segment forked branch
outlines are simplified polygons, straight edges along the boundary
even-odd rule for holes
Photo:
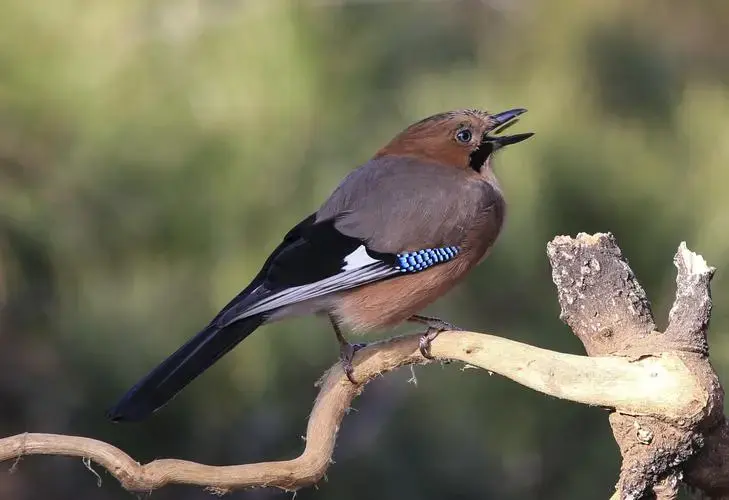
[[[721,464],[699,452],[705,437],[712,443],[711,453],[728,450],[726,432],[722,434],[721,389],[706,357],[705,334],[710,308],[708,289],[712,271],[702,259],[681,246],[676,258],[679,269],[679,292],[671,316],[671,326],[664,334],[656,332],[646,297],[610,235],[580,236],[576,239],[558,237],[547,247],[564,319],[583,342],[590,356],[579,356],[549,351],[491,335],[472,332],[444,332],[433,343],[431,353],[438,358],[455,360],[502,375],[523,385],[555,397],[613,409],[610,420],[624,460],[616,498],[675,498],[671,485],[685,477],[693,485],[713,493],[721,492],[728,482]],[[325,373],[308,423],[305,450],[294,460],[217,467],[175,459],[162,459],[141,465],[119,449],[107,443],[84,437],[28,433],[0,439],[0,461],[31,455],[61,455],[83,457],[104,466],[127,490],[148,491],[173,483],[205,486],[219,492],[242,488],[270,486],[292,491],[316,483],[325,473],[331,461],[337,432],[352,402],[369,380],[404,365],[428,363],[418,352],[418,335],[407,335],[369,345],[357,353],[354,363],[354,378],[362,383],[353,386],[345,377],[338,363]]]

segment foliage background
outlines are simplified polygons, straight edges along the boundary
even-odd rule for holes
[[[551,349],[580,353],[581,347],[560,320],[544,246],[554,235],[612,230],[652,299],[659,325],[663,327],[674,289],[673,253],[682,239],[717,267],[711,342],[713,364],[724,380],[729,380],[729,216],[729,117],[729,2],[716,0],[698,2],[556,1],[108,0],[101,2],[4,0],[0,5],[0,347],[0,435],[31,431],[79,434],[110,441],[141,461],[170,456],[221,465],[293,457],[302,449],[301,435],[315,394],[314,382],[337,357],[336,343],[324,320],[305,318],[263,328],[149,421],[136,425],[111,425],[102,411],[143,374],[191,335],[249,280],[285,231],[322,201],[345,174],[406,125],[432,113],[460,107],[479,107],[496,111],[521,105],[530,109],[518,129],[537,131],[536,138],[501,155],[498,170],[511,205],[507,229],[490,258],[461,287],[430,309],[464,328],[494,332]],[[578,499],[608,497],[620,465],[604,411],[543,397],[502,378],[451,366],[416,368],[417,388],[407,369],[372,383],[344,423],[328,479],[296,498],[406,499],[411,498]],[[0,471],[0,499],[131,499],[107,473],[101,489],[79,459],[24,458],[13,475]],[[203,490],[170,486],[150,498],[187,500],[209,498]],[[267,489],[231,494],[232,499],[291,498],[288,494]]]

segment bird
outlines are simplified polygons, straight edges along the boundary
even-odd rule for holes
[[[499,135],[515,123],[527,109],[517,108],[494,114],[478,109],[459,109],[433,115],[408,126],[367,161],[349,172],[324,203],[290,230],[265,261],[257,275],[207,325],[136,384],[105,415],[114,422],[140,421],[163,407],[185,387],[259,327],[289,317],[311,314],[328,317],[340,347],[340,361],[349,381],[354,384],[352,360],[364,343],[350,344],[342,333],[343,328],[358,333],[397,326],[408,321],[426,325],[418,346],[423,356],[432,359],[429,346],[441,331],[458,329],[446,321],[418,313],[450,290],[487,256],[502,229],[506,211],[505,198],[494,172],[493,159],[497,151],[530,138],[534,133]]]

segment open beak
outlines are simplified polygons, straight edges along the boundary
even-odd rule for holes
[[[490,142],[499,148],[526,140],[534,135],[534,133],[524,133],[512,135],[503,135],[499,136],[490,134],[498,134],[515,124],[518,120],[518,116],[528,111],[523,108],[518,108],[491,115],[489,118],[491,125],[483,136],[482,143]]]

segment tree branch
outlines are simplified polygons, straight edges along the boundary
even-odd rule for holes
[[[629,414],[666,413],[676,417],[701,410],[692,396],[698,390],[693,376],[679,359],[672,355],[636,362],[614,357],[593,358],[553,352],[491,335],[460,331],[441,333],[431,347],[436,358],[457,360],[507,377],[526,386],[549,395],[592,405],[616,407]],[[48,434],[23,434],[0,439],[0,461],[35,454],[87,457],[107,469],[129,490],[140,491],[152,490],[171,483],[195,484],[224,490],[266,485],[292,490],[315,483],[323,476],[331,460],[337,432],[350,404],[363,387],[350,384],[337,362],[325,375],[309,421],[304,452],[294,460],[221,467],[215,467],[179,460],[164,459],[141,465],[112,445],[88,438]],[[427,362],[418,351],[418,335],[409,335],[371,344],[357,353],[354,366],[354,378],[364,384],[381,374],[404,365]]]
[[[692,374],[700,389],[693,395],[702,409],[677,418],[661,412],[627,415],[619,408],[609,416],[609,420],[624,461],[617,487],[620,499],[639,499],[646,498],[669,499],[677,498],[677,486],[691,468],[686,463],[700,451],[709,428],[714,430],[722,420],[723,392],[707,357],[706,336],[711,308],[709,285],[714,272],[700,256],[688,250],[683,242],[673,260],[678,269],[676,299],[671,311],[669,327],[665,333],[657,332],[647,297],[610,233],[593,235],[579,234],[577,238],[557,237],[547,247],[562,310],[561,317],[581,340],[590,355],[611,354],[633,360],[642,360],[665,356],[667,352],[677,356]],[[708,483],[692,482],[693,486],[706,490],[714,487]]]
[[[456,360],[502,375],[533,389],[558,398],[613,409],[609,419],[624,460],[614,499],[676,499],[680,480],[714,495],[729,492],[729,431],[723,415],[723,391],[708,361],[706,335],[711,307],[709,285],[713,271],[700,256],[692,253],[682,244],[675,259],[678,270],[676,301],[670,315],[670,324],[665,333],[656,332],[649,301],[610,234],[580,235],[575,239],[557,236],[547,247],[562,312],[561,316],[585,345],[589,357],[553,352],[495,336],[471,332],[443,332],[433,343],[431,353],[438,358]],[[405,365],[429,363],[418,352],[418,335],[407,335],[372,344],[356,353],[353,374],[359,385],[350,384],[337,363],[325,373],[308,423],[305,450],[294,460],[217,467],[175,459],[162,459],[141,465],[113,445],[84,437],[28,433],[0,439],[0,462],[28,455],[60,455],[84,457],[106,468],[127,490],[148,491],[173,483],[205,486],[220,492],[241,488],[269,486],[291,491],[316,483],[325,473],[331,461],[337,432],[352,401],[372,378]]]

